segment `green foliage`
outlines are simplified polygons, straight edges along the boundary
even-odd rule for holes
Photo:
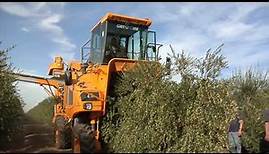
[[[27,114],[30,117],[34,120],[39,122],[44,123],[50,124],[52,123],[53,113],[53,106],[55,103],[55,99],[52,97],[48,97],[42,101],[37,105],[28,111]]]
[[[102,128],[105,142],[110,143],[112,149],[116,152],[150,152],[167,151],[167,149],[172,143],[176,142],[176,136],[178,136],[179,128],[176,126],[178,122],[180,114],[175,114],[179,106],[173,97],[168,96],[176,95],[177,87],[164,79],[165,75],[165,72],[161,65],[155,63],[145,64],[147,63],[142,63],[129,72],[124,73],[123,77],[117,85],[115,90],[118,95],[118,100],[113,102],[112,109],[107,115],[106,120]],[[169,120],[173,120],[172,124]]]
[[[143,63],[138,65],[133,69],[125,73],[116,81],[115,88],[116,99],[108,102],[108,112],[105,118],[102,122],[101,128],[104,141],[109,146],[109,150],[115,152],[227,152],[227,131],[229,122],[234,116],[237,109],[235,102],[231,100],[229,83],[218,79],[221,70],[227,66],[227,62],[225,61],[223,56],[219,55],[221,49],[219,48],[213,52],[207,51],[205,58],[199,59],[184,55],[184,53],[176,55],[174,51],[172,56],[174,69],[174,74],[179,74],[182,80],[178,83],[170,81],[164,66],[153,63]]]
[[[3,148],[13,141],[14,141],[15,136],[22,128],[22,123],[21,125],[23,115],[22,102],[20,97],[18,93],[17,94],[16,84],[14,84],[15,78],[10,74],[12,73],[14,69],[11,64],[8,63],[8,53],[13,47],[8,49],[2,50],[0,50],[0,148]]]
[[[179,84],[182,90],[182,95],[181,99],[185,105],[183,112],[184,118],[182,133],[182,135],[176,145],[171,149],[178,152],[227,152],[228,143],[227,136],[227,131],[230,121],[234,116],[237,110],[237,106],[233,100],[232,102],[230,91],[231,88],[228,82],[217,79],[219,77],[221,70],[227,67],[227,62],[223,56],[219,54],[222,48],[218,47],[215,51],[211,52],[208,50],[204,58],[197,59],[197,58],[186,56],[184,52],[177,55],[173,52],[172,58],[174,59],[175,72],[178,72],[182,78]]]
[[[264,126],[263,111],[269,108],[269,95],[268,78],[267,73],[263,73],[250,69],[245,72],[240,71],[235,74],[232,79],[233,83],[234,98],[240,107],[242,112],[244,116],[244,127],[243,125],[244,133],[242,136],[243,143],[247,150],[253,152],[261,152],[259,144],[260,144],[260,140],[264,137]]]

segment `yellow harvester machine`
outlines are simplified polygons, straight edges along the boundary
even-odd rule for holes
[[[137,62],[141,61],[148,62],[157,61],[159,48],[163,45],[156,44],[156,32],[148,30],[152,22],[150,19],[143,19],[112,13],[108,13],[91,29],[91,39],[86,42],[81,48],[81,61],[72,61],[65,67],[62,57],[56,57],[53,63],[49,67],[48,74],[53,77],[47,78],[20,74],[16,74],[18,80],[55,87],[53,93],[51,88],[47,90],[56,98],[57,102],[54,108],[53,124],[55,125],[55,141],[58,148],[72,148],[74,152],[97,152],[101,149],[99,141],[100,139],[99,123],[100,119],[106,114],[106,103],[108,100],[111,85],[113,84],[112,80],[113,74],[131,69]]]

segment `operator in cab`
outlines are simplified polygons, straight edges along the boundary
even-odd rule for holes
[[[105,63],[107,63],[113,58],[127,58],[127,54],[125,48],[119,44],[119,42],[116,37],[112,37],[110,43],[109,42],[107,48],[106,46],[105,59]]]

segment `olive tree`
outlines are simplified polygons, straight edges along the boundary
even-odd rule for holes
[[[16,84],[14,84],[15,80],[15,78],[10,74],[13,72],[14,68],[8,61],[9,57],[8,58],[8,53],[13,47],[12,48],[4,49],[0,50],[0,148],[4,148],[10,143],[14,141],[14,139],[19,131],[21,131],[22,127],[21,123],[23,114],[22,103],[21,99],[18,93],[17,94]]]
[[[237,105],[231,98],[230,88],[230,83],[220,79],[219,78],[222,69],[227,68],[227,62],[224,57],[220,54],[221,48],[217,48],[215,51],[207,50],[205,57],[199,59],[187,55],[183,52],[177,55],[173,50],[170,56],[172,60],[172,75],[178,75],[181,80],[177,82],[171,81],[166,69],[164,65],[153,63],[141,63],[134,68],[127,72],[122,73],[115,84],[115,99],[109,101],[108,108],[108,112],[105,118],[102,122],[101,128],[103,140],[106,144],[110,152],[227,152],[228,143],[227,132],[230,120],[233,118],[237,110]]]

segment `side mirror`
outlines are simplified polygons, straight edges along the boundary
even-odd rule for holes
[[[81,65],[82,73],[85,74],[86,72],[86,70],[89,65],[88,63],[82,63]]]
[[[72,85],[72,74],[71,70],[66,70],[64,75],[64,79],[65,83],[67,86]]]
[[[159,55],[160,48],[164,45],[161,44],[155,44],[158,45],[157,52],[157,53],[156,57],[159,58],[160,58]]]
[[[166,68],[168,73],[166,74],[170,75],[171,73],[171,58],[167,57],[166,56],[166,61],[165,68]]]
[[[154,53],[156,53],[156,49],[155,46],[152,46],[152,49]]]
[[[155,60],[157,57],[158,53],[156,51],[156,47],[154,46],[152,46],[152,50],[155,55]]]

